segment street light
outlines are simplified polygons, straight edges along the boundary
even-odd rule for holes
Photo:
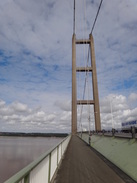
[[[112,129],[114,129],[114,124],[113,115],[112,104],[113,100],[115,97],[113,96],[111,101],[110,99],[110,105],[111,111],[112,123]]]

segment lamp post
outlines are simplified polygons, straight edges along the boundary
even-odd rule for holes
[[[112,129],[114,129],[114,125],[113,114],[112,102],[113,102],[114,97],[113,95],[112,100],[110,100],[110,104],[111,112],[112,124]]]

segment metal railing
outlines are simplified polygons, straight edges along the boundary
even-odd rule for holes
[[[6,181],[3,183],[50,183],[58,167],[62,157],[67,147],[70,140],[71,136],[66,137],[68,138],[63,139],[58,145],[47,152],[40,157],[36,160],[31,163],[16,174]]]
[[[137,128],[133,126],[129,128],[119,129],[105,130],[105,129],[101,131],[93,131],[95,130],[88,132],[90,131],[83,132],[79,132],[79,134],[86,133],[92,135],[92,134],[97,135],[101,135],[99,136],[105,135],[103,136],[113,137],[111,136],[116,137],[126,138],[133,139],[137,139]]]

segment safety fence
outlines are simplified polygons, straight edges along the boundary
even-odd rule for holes
[[[89,136],[96,135],[102,136],[103,134],[103,136],[112,137],[112,136],[115,137],[127,138],[132,139],[137,139],[137,127],[133,126],[130,127],[121,129],[122,128],[118,129],[114,129],[114,128],[110,130],[106,130],[104,129],[100,131],[90,130],[92,131],[86,131],[78,132],[79,135],[85,134],[89,134]]]
[[[24,168],[5,182],[6,183],[50,183],[58,167],[62,157],[65,151],[66,150],[71,137],[72,136],[68,136],[55,147],[53,148],[49,151],[44,154],[36,160],[34,161],[26,167]]]

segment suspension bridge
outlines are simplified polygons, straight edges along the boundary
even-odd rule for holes
[[[113,129],[109,132],[102,130],[101,129],[100,113],[98,91],[96,66],[94,44],[93,35],[92,35],[102,2],[102,0],[101,1],[88,39],[77,39],[75,31],[75,0],[74,1],[74,21],[72,41],[72,122],[71,124],[72,130],[70,135],[55,147],[48,152],[47,152],[8,180],[4,183],[48,183],[52,182],[57,183],[103,183],[101,182],[108,183],[135,183],[137,180],[137,154],[136,156],[137,148],[137,139],[136,129],[133,127],[130,133],[124,133],[118,132]],[[78,132],[77,125],[77,106],[81,105],[81,113],[82,115],[83,106],[86,105],[89,107],[89,114],[88,118],[89,126],[88,132]],[[76,61],[76,53],[77,45],[89,45],[88,50],[87,62],[86,66],[77,66]],[[79,100],[77,98],[77,73],[82,73],[84,72],[86,76],[85,79],[83,98]],[[85,99],[85,94],[86,88],[89,82],[89,75],[92,79],[92,90],[93,96],[90,100],[88,93],[88,97],[89,98]],[[90,125],[91,121],[90,112],[90,108],[91,104],[93,106],[95,123],[95,130],[91,132]],[[80,116],[80,125],[82,130],[82,121]]]

